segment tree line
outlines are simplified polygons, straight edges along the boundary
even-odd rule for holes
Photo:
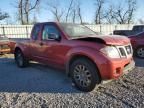
[[[137,0],[125,0],[125,3],[123,4],[122,5],[121,0],[117,0],[118,3],[116,4],[109,2],[112,0],[89,0],[89,2],[93,2],[95,12],[94,15],[95,15],[93,19],[95,24],[129,24],[134,23],[135,19],[135,15],[137,11]],[[74,23],[78,22],[82,24],[86,23],[88,23],[83,20],[83,17],[87,17],[82,14],[82,2],[79,0],[68,0],[68,2],[67,7],[62,7],[61,5],[61,1],[63,0],[48,0],[46,4],[47,8],[46,8],[53,16],[55,21],[62,22],[70,22]],[[24,25],[25,24],[31,24],[37,22],[37,18],[34,14],[34,16],[30,15],[33,13],[37,13],[39,9],[40,10],[42,6],[41,7],[42,0],[17,0],[15,4],[16,5],[15,7],[17,10],[17,20],[18,20],[20,24]],[[3,20],[9,18],[10,16],[9,14],[0,10],[0,20]],[[140,24],[141,23],[144,23],[143,19],[139,19]]]

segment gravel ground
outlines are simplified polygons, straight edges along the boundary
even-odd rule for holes
[[[24,108],[28,107],[33,108],[51,108],[55,107],[62,108],[62,107],[67,108],[67,107],[82,108],[94,107],[103,108],[144,108],[144,61],[139,59],[135,59],[136,63],[136,67],[133,71],[117,80],[115,80],[109,83],[105,84],[99,85],[99,87],[93,91],[89,93],[84,93],[77,90],[71,85],[71,80],[61,71],[54,69],[51,68],[47,66],[40,65],[36,63],[31,63],[31,66],[27,68],[22,69],[18,68],[17,67],[14,62],[13,57],[9,55],[5,55],[7,56],[0,57],[0,108]]]

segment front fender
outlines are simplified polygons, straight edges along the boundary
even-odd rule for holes
[[[78,55],[79,56],[85,57],[89,58],[92,62],[94,62],[98,69],[99,71],[99,67],[106,62],[108,62],[104,60],[107,60],[103,58],[106,56],[102,56],[104,55],[99,51],[93,48],[85,47],[77,47],[72,49],[67,53],[66,58],[66,66],[65,64],[66,68],[66,73],[69,74],[69,70],[70,62],[73,58],[74,57]]]
[[[72,49],[67,53],[66,58],[67,62],[68,61],[72,58],[77,55],[80,55],[88,57],[92,59],[93,59],[93,57],[97,51],[95,49],[87,47],[76,47]]]

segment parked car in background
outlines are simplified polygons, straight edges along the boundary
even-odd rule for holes
[[[76,24],[59,23],[53,22],[47,22],[45,23],[38,23],[34,25],[31,35],[31,39],[27,40],[17,40],[15,45],[14,48],[15,59],[18,67],[26,67],[31,60],[43,63],[57,68],[66,70],[67,75],[71,77],[73,82],[78,89],[84,91],[90,91],[94,89],[96,85],[100,83],[104,80],[116,79],[123,75],[124,73],[129,71],[133,69],[135,65],[132,55],[132,47],[130,41],[127,37],[117,36],[102,36],[98,35],[94,32],[88,28],[82,25]]]
[[[6,36],[0,35],[0,54],[3,54],[10,53],[11,49],[10,51],[10,42],[8,38]]]
[[[140,58],[144,58],[144,32],[140,32],[142,33],[139,33],[135,35],[129,36],[130,40],[131,40],[132,46],[134,50],[134,54],[138,57]]]
[[[121,35],[126,36],[135,35],[139,33],[144,31],[144,25],[137,25],[132,27],[134,28],[131,30],[114,30],[113,34],[116,35]]]

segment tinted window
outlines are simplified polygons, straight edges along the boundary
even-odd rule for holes
[[[144,31],[144,26],[134,26],[133,31]]]
[[[32,37],[32,39],[37,40],[39,35],[40,30],[40,26],[38,25],[36,25],[33,30]]]
[[[59,33],[56,27],[52,25],[45,25],[43,30],[42,39],[45,40],[49,40],[50,38],[49,39],[49,34],[57,34],[59,37]]]

